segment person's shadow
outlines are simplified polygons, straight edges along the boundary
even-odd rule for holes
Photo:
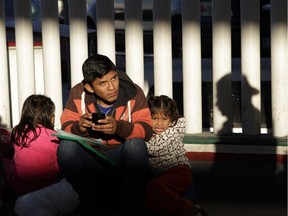
[[[284,169],[281,179],[282,184],[279,188],[279,180],[276,175],[277,167],[276,149],[277,141],[272,134],[247,135],[232,133],[233,118],[229,104],[221,95],[225,90],[226,82],[231,81],[230,75],[225,75],[217,84],[217,99],[216,104],[223,116],[224,114],[227,120],[223,124],[222,129],[218,131],[217,140],[215,144],[215,155],[212,167],[207,177],[207,195],[211,198],[226,199],[230,201],[236,199],[245,201],[249,200],[260,201],[266,201],[271,199],[283,197],[282,195],[286,196],[287,184],[285,174],[287,174],[287,165]],[[243,107],[250,112],[250,117],[256,120],[260,115],[260,111],[253,106],[251,102],[252,96],[260,92],[251,86],[247,81],[246,77],[242,77],[242,82],[240,88],[245,86],[245,99],[240,100],[240,114]],[[257,152],[262,149],[269,149],[269,154]],[[241,105],[241,101],[246,103]]]

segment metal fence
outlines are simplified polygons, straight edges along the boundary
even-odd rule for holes
[[[236,60],[233,56],[233,29],[231,25],[231,0],[212,0],[212,42],[210,47],[212,54],[210,60],[202,57],[204,43],[201,28],[201,0],[181,0],[181,7],[181,57],[173,60],[172,51],[172,42],[175,32],[171,31],[171,0],[153,0],[153,56],[150,63],[145,64],[143,37],[142,6],[142,0],[125,0],[125,69],[129,76],[148,93],[150,86],[154,85],[154,95],[165,94],[178,100],[183,97],[181,108],[187,121],[186,134],[196,134],[208,129],[217,135],[228,135],[236,131],[246,135],[258,135],[262,133],[271,133],[277,137],[283,137],[288,135],[288,104],[287,37],[287,0],[270,0],[270,31],[269,35],[271,47],[268,59],[261,58],[260,0],[240,0],[240,55]],[[11,23],[15,26],[15,43],[7,43],[4,0],[0,0],[0,79],[1,85],[0,98],[0,124],[9,128],[15,126],[19,120],[20,111],[23,103],[27,96],[35,93],[44,94],[52,98],[56,106],[56,127],[60,128],[60,118],[65,100],[64,91],[82,80],[81,65],[88,56],[92,45],[97,47],[97,52],[108,56],[116,63],[116,41],[114,21],[114,0],[97,0],[96,8],[97,30],[87,30],[87,23],[86,0],[69,1],[69,26],[59,24],[58,6],[56,0],[41,0],[41,22],[32,21],[31,10],[31,0],[14,0],[15,22]],[[238,107],[240,125],[235,124],[235,91],[239,92],[236,100],[241,100]],[[271,116],[271,126],[262,126],[262,116]],[[35,43],[35,32],[42,32],[39,43]],[[263,110],[263,100],[269,101],[267,105],[271,109]],[[89,43],[90,32],[95,39],[96,44]],[[209,123],[207,128],[203,119],[208,119]],[[208,88],[211,95],[203,95]],[[63,50],[63,44],[67,44],[68,49]],[[266,80],[270,85],[262,85]],[[206,113],[208,104],[211,108]],[[263,95],[264,90],[269,93]],[[234,84],[239,87],[234,88]],[[67,59],[62,57],[66,55]]]

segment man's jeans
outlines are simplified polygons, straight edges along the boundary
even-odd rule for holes
[[[117,202],[120,206],[121,202],[129,203],[132,205],[136,205],[142,202],[142,198],[149,168],[148,154],[146,145],[143,139],[131,139],[126,141],[122,144],[104,153],[109,158],[113,160],[118,164],[116,166],[111,165],[101,158],[78,143],[73,141],[63,140],[60,142],[57,155],[60,169],[64,176],[72,185],[79,195],[80,199],[80,205],[85,204],[85,209],[91,208],[99,212],[102,207],[103,212],[107,210],[107,206],[111,206],[112,203]]]

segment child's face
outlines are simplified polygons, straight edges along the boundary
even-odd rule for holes
[[[169,126],[169,125],[171,122],[171,118],[168,116],[167,116],[162,113],[157,113],[152,115],[153,126],[153,130],[155,134],[160,134],[166,130]]]

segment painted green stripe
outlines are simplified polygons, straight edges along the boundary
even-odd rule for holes
[[[249,145],[270,146],[287,146],[288,138],[288,136],[282,137],[273,137],[272,135],[268,134],[263,134],[255,136],[250,136],[239,134],[235,134],[224,136],[218,136],[212,133],[208,132],[204,132],[200,134],[186,134],[183,140],[184,144],[219,144],[240,145]]]

